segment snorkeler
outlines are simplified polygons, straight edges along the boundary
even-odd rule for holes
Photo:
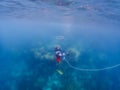
[[[60,47],[56,47],[55,49],[56,55],[56,60],[58,63],[62,62],[60,61],[65,59],[65,53]]]

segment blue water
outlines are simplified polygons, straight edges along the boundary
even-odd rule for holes
[[[99,71],[81,71],[76,69],[69,66],[67,62],[63,61],[59,64],[55,61],[55,52],[54,50],[55,46],[61,46],[64,51],[71,53],[65,57],[66,59],[71,65],[80,69],[99,69],[109,67],[120,64],[120,0],[99,0],[101,1],[95,0],[0,0],[0,90],[119,90],[120,86],[120,66],[113,68],[105,70]],[[55,70],[62,70],[62,75]]]

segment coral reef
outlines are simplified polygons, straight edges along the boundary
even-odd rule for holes
[[[42,46],[41,44],[41,46],[29,48],[25,50],[26,49],[20,51],[18,56],[16,57],[11,57],[18,60],[20,62],[14,65],[14,69],[11,70],[11,74],[6,77],[9,77],[5,80],[6,79],[2,79],[6,81],[3,86],[0,86],[0,90],[97,90],[99,86],[100,89],[98,90],[109,90],[109,89],[106,85],[107,82],[108,86],[113,85],[115,84],[111,83],[112,79],[107,77],[108,74],[104,72],[104,74],[102,71],[104,77],[102,77],[100,81],[99,76],[101,76],[101,73],[99,72],[83,72],[77,71],[69,67],[64,61],[59,64],[58,65],[54,59],[55,55],[54,49],[51,49],[52,46]],[[65,51],[67,54],[66,59],[73,65],[78,67],[87,68],[92,65],[93,67],[97,67],[92,63],[94,58],[97,59],[103,60],[106,56],[103,54],[98,53],[96,56],[92,56],[92,53],[83,51],[82,52],[80,51],[76,48],[75,47],[73,48],[67,46]],[[17,52],[14,48],[11,55],[15,55],[16,51]],[[57,70],[61,70],[63,74],[61,76],[57,71]],[[118,75],[115,76],[118,77]],[[120,81],[118,80],[117,80],[118,82]],[[96,84],[99,83],[101,84]]]
[[[50,52],[48,52],[48,50],[44,47],[40,47],[42,48],[34,48],[31,50],[34,55],[34,56],[36,59],[45,60],[53,60],[54,59],[54,55]]]

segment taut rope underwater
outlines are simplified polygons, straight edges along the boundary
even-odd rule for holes
[[[83,71],[100,71],[109,70],[120,66],[120,64],[118,64],[111,66],[103,68],[96,69],[98,68],[92,69],[88,69],[90,68],[86,69],[80,68],[74,66],[69,63],[70,62],[65,59],[64,61],[68,64],[68,66],[76,70]]]

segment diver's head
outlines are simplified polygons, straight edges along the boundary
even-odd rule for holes
[[[55,49],[55,51],[57,51],[61,49],[60,47],[56,46]]]

